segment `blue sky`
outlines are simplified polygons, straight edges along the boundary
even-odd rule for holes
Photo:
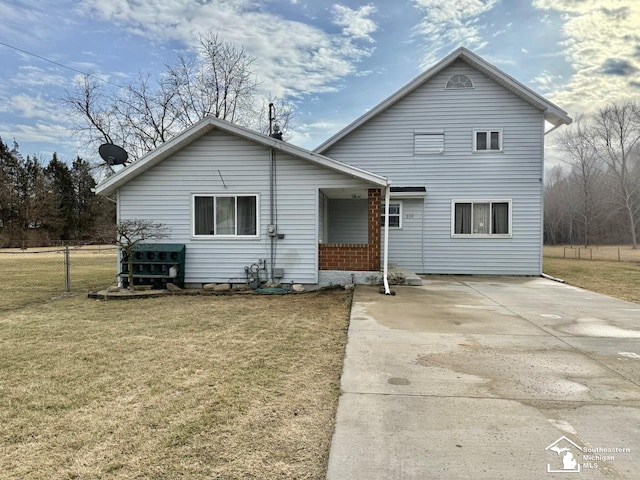
[[[0,41],[117,84],[133,80],[141,72],[156,72],[175,60],[177,52],[188,50],[197,43],[199,32],[217,32],[225,40],[241,45],[258,60],[254,66],[265,91],[289,99],[297,107],[291,142],[312,149],[461,44],[466,46],[575,116],[613,101],[638,98],[640,91],[640,0],[425,0],[343,1],[279,0],[86,0],[79,1],[7,0],[0,3]],[[69,117],[60,100],[77,80],[79,74],[0,44],[0,135],[5,143],[19,142],[21,153],[48,159],[54,150],[68,162],[78,155],[89,160],[98,160],[97,152],[88,151],[71,135]]]

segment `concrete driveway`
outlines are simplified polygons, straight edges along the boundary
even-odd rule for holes
[[[370,479],[451,479],[640,478],[640,305],[539,278],[449,277],[426,277],[422,287],[396,287],[397,296],[385,297],[372,287],[358,287],[355,294],[335,429],[330,453],[328,480]]]

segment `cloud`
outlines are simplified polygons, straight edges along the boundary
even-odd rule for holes
[[[482,39],[481,32],[482,26],[477,20],[483,15],[490,11],[496,4],[498,0],[413,0],[413,4],[424,16],[414,29],[415,35],[421,37],[425,48],[421,64],[422,68],[429,67],[442,56],[444,50],[463,45],[475,50],[481,50],[487,43]]]
[[[333,19],[333,23],[343,28],[343,34],[352,37],[366,40],[370,42],[374,41],[371,36],[377,29],[376,23],[368,17],[372,14],[376,12],[376,7],[370,4],[362,6],[356,10],[340,4],[336,4],[332,7]]]
[[[620,59],[608,58],[600,68],[600,72],[606,75],[628,76],[636,72],[638,69],[633,65],[629,61]]]
[[[640,23],[640,3],[636,0],[619,0],[615,2],[605,2],[601,0],[533,0],[533,6],[560,15],[563,20],[562,33],[564,40],[558,47],[563,51],[565,60],[573,67],[573,73],[567,80],[548,94],[549,98],[567,111],[574,112],[588,113],[608,103],[627,99],[632,95],[637,95],[630,86],[628,75],[637,71],[637,58],[640,53],[640,33],[637,28]]]
[[[373,6],[365,6],[358,9],[338,8],[339,16],[333,15],[340,21],[346,15],[351,15],[358,20],[354,26],[345,28],[340,34],[330,34],[317,27],[293,20],[286,19],[273,9],[268,11],[253,0],[215,0],[207,2],[195,2],[188,0],[141,0],[134,2],[120,1],[85,0],[81,6],[84,14],[114,23],[129,32],[148,38],[157,43],[179,42],[191,47],[198,41],[198,34],[212,31],[218,33],[222,39],[244,47],[250,54],[257,57],[255,69],[263,83],[264,89],[278,96],[297,96],[308,93],[333,91],[336,87],[334,82],[357,71],[356,64],[373,51],[369,45],[370,35],[375,29],[375,24],[366,17],[375,10]]]
[[[555,75],[545,69],[543,72],[542,72],[531,81],[532,85],[541,93],[545,94],[550,91],[557,87],[557,85],[561,83],[562,78],[563,77],[559,75]]]

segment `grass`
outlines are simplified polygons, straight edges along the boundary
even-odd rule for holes
[[[544,257],[543,271],[547,274],[564,279],[567,283],[596,292],[608,295],[625,300],[640,303],[640,263],[629,262],[582,260]]]
[[[0,250],[0,271],[4,272],[5,279],[0,286],[0,311],[17,308],[39,302],[47,301],[54,297],[64,295],[65,289],[64,252],[59,248],[43,248],[45,249],[13,250]],[[99,249],[94,247],[82,249],[70,248],[70,279],[72,292],[83,293],[109,285],[115,281],[116,253],[113,247]]]
[[[291,296],[182,296],[126,301],[93,301],[79,295],[7,310],[0,318],[0,452],[1,478],[22,479],[324,479],[338,393],[351,297],[347,292],[333,291]]]

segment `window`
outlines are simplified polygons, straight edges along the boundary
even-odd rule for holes
[[[458,89],[475,88],[471,80],[468,76],[464,75],[455,75],[450,78],[445,87],[447,89]]]
[[[493,201],[452,201],[452,236],[461,236],[511,236],[511,231],[510,227],[511,219],[510,209],[511,205],[511,200],[497,200]]]
[[[418,155],[433,154],[439,154],[444,152],[444,131],[426,131],[424,132],[415,132],[414,137],[414,154]]]
[[[194,195],[193,210],[193,236],[256,237],[258,221],[257,214],[258,195]]]
[[[498,152],[502,151],[502,130],[498,129],[499,130],[489,130],[483,131],[475,129],[473,141],[474,141],[473,150],[477,152],[491,151]]]
[[[389,204],[389,228],[402,228],[402,202],[396,201]],[[383,202],[381,209],[381,225],[384,229],[385,221],[385,205]]]

